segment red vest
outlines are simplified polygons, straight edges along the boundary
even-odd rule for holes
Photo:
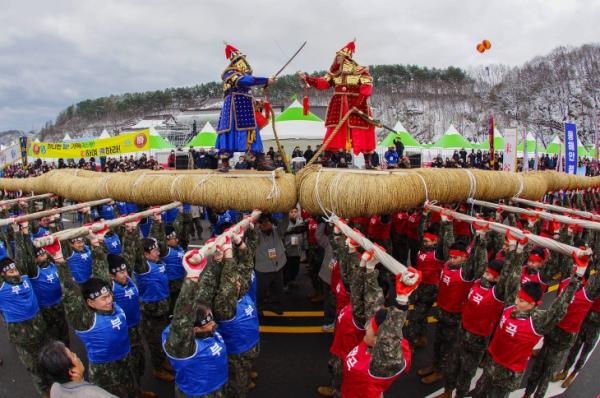
[[[317,221],[312,218],[308,218],[308,223],[307,240],[309,244],[317,245],[316,232],[318,224]]]
[[[407,212],[397,212],[393,214],[392,219],[392,223],[395,234],[400,235],[406,235],[407,226],[408,214]]]
[[[381,223],[381,217],[377,215],[371,217],[367,229],[367,235],[370,239],[374,239],[384,241],[390,240],[391,223]]]
[[[527,367],[528,362],[531,356],[533,349],[542,336],[535,331],[531,317],[520,319],[514,319],[510,316],[516,306],[512,306],[505,309],[503,313],[498,326],[495,331],[490,344],[488,348],[488,352],[493,360],[498,364],[515,372],[523,372]]]
[[[371,354],[367,351],[368,347],[364,341],[359,344],[346,356],[342,376],[341,394],[343,398],[381,398],[384,391],[386,391],[400,375],[403,371],[407,373],[410,368],[411,355],[408,343],[406,339],[402,339],[402,345],[406,366],[400,372],[388,378],[381,378],[370,375],[369,369],[371,358]]]
[[[410,215],[409,216],[407,221],[406,230],[406,236],[410,239],[414,240],[418,240],[418,231],[417,231],[422,215],[421,213],[414,213]]]
[[[600,313],[600,297],[596,298],[593,304],[592,303],[591,311],[597,312]]]
[[[363,340],[365,333],[365,329],[356,325],[353,319],[351,303],[343,307],[336,319],[334,338],[330,348],[330,353],[344,360],[349,352]]]
[[[589,311],[594,303],[593,301],[586,296],[585,289],[584,287],[580,287],[574,295],[573,299],[567,308],[567,311],[565,315],[558,324],[557,326],[566,332],[575,334],[579,333],[582,324]],[[562,294],[563,290],[569,285],[569,279],[564,279],[559,286],[559,294]]]
[[[467,298],[470,289],[474,282],[462,280],[461,269],[451,269],[445,264],[443,268],[440,280],[437,302],[438,306],[449,313],[461,313],[464,304]]]
[[[522,266],[521,284],[524,284],[526,282],[534,282],[539,283],[544,293],[547,291],[548,287],[549,286],[540,280],[539,269],[536,273],[532,274],[527,273],[527,269],[526,266]]]
[[[471,235],[471,230],[470,225],[468,222],[457,220],[455,220],[453,224],[453,230],[455,235],[458,236],[465,236],[470,237]]]
[[[475,335],[487,337],[491,335],[500,318],[503,309],[504,303],[496,298],[494,292],[494,288],[486,289],[480,285],[481,280],[476,280],[469,292],[467,299],[462,312],[462,324],[465,330]]]
[[[359,230],[363,233],[366,231],[369,225],[370,219],[366,217],[354,217],[349,219],[350,223],[358,224],[357,226]]]
[[[419,251],[417,257],[416,268],[422,272],[423,279],[421,283],[430,285],[434,285],[438,286],[439,284],[441,272],[444,266],[444,262],[435,258],[435,250],[427,252]]]

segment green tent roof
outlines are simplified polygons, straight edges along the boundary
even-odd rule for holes
[[[545,152],[551,154],[558,154],[560,148],[561,153],[565,154],[565,145],[561,143],[558,134],[547,147]],[[577,153],[578,157],[586,156],[590,157],[593,156],[593,150],[592,153],[588,152],[579,139],[578,141],[580,144],[578,147]]]
[[[495,127],[494,129],[494,146],[495,150],[503,150],[505,143],[503,136],[500,133]],[[475,148],[489,150],[489,137],[486,137],[483,142],[478,145],[475,146]]]
[[[175,147],[166,140],[159,135],[150,135],[150,148],[151,150],[164,149],[170,149]]]
[[[381,142],[380,146],[387,147],[394,146],[394,142],[393,142],[396,137],[400,138],[405,147],[419,147],[421,146],[417,140],[409,134],[399,121],[398,121],[394,127],[395,133],[389,133],[383,141]]]
[[[275,118],[276,122],[288,121],[295,120],[301,120],[321,122],[323,121],[320,118],[311,112],[309,111],[306,117],[303,113],[303,108],[301,104],[296,100],[294,100],[293,103],[280,114]]]
[[[435,148],[451,149],[472,148],[472,145],[457,131],[455,127],[451,124],[447,131],[444,134],[433,146]]]
[[[216,142],[217,135],[215,130],[209,122],[207,122],[200,132],[189,142],[184,146],[191,147],[189,146],[198,147],[214,147]]]

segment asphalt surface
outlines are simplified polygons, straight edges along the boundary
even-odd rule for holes
[[[259,374],[255,389],[247,395],[251,398],[296,398],[317,397],[316,388],[321,385],[329,385],[329,376],[327,366],[329,348],[332,338],[332,333],[261,333],[261,352],[254,368]],[[37,397],[29,375],[17,357],[15,349],[9,342],[4,324],[0,328],[0,358],[4,362],[0,369],[0,398],[9,397]],[[412,367],[408,375],[401,376],[384,396],[389,397],[426,397],[443,387],[442,382],[427,386],[420,383],[416,370],[429,364],[434,333],[434,323],[429,328],[429,347],[414,352]],[[600,383],[597,378],[600,373],[600,353],[596,350],[569,390],[560,397],[579,398],[597,397],[600,393]],[[316,311],[323,310],[319,306],[308,302],[305,297],[310,291],[308,279],[301,270],[298,279],[299,286],[286,294],[286,310],[299,311]],[[313,330],[322,325],[322,318],[313,316],[307,317],[269,317],[261,317],[261,325],[282,326],[313,326]],[[150,363],[148,361],[142,387],[157,393],[159,397],[174,397],[173,384],[152,379]],[[72,347],[82,359],[86,358],[85,352],[79,340],[71,333]]]

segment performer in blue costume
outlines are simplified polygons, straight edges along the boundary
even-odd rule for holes
[[[224,101],[217,128],[218,137],[216,143],[216,148],[231,155],[235,152],[253,152],[260,156],[263,151],[263,147],[259,132],[262,127],[268,122],[268,118],[263,117],[258,110],[254,98],[250,92],[252,86],[259,86],[266,87],[274,81],[270,78],[252,76],[252,69],[246,60],[245,55],[230,44],[226,44],[225,53],[230,62],[221,77],[223,82]]]

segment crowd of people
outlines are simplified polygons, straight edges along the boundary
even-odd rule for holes
[[[293,289],[303,260],[307,263],[313,302],[323,302],[325,330],[334,330],[329,363],[331,384],[317,388],[322,396],[377,397],[410,370],[412,353],[431,344],[434,348],[431,364],[415,371],[424,385],[444,381],[444,392],[437,397],[504,397],[520,387],[536,344],[545,337],[526,382],[525,396],[544,397],[550,380],[570,384],[596,342],[600,328],[600,278],[597,274],[600,235],[591,229],[528,217],[518,218],[507,211],[475,208],[481,220],[472,224],[454,219],[450,208],[435,213],[427,207],[385,215],[353,218],[343,221],[409,268],[396,276],[379,262],[373,250],[365,250],[331,221],[294,208],[285,214],[262,214],[256,219],[232,210],[219,212],[186,205],[108,229],[103,222],[142,209],[130,203],[117,202],[81,210],[82,222],[96,223],[95,231],[60,242],[49,235],[64,228],[59,216],[46,216],[30,222],[16,222],[0,231],[0,310],[11,340],[42,396],[154,397],[140,385],[148,356],[153,378],[174,383],[176,397],[244,397],[255,384],[253,365],[259,354],[258,312],[268,310],[280,313],[285,309],[284,291]],[[591,190],[547,196],[548,202],[595,212],[600,206],[600,194]],[[585,250],[585,257],[566,256],[529,242],[527,233],[534,233]],[[24,200],[1,208],[4,219],[63,204],[58,198],[45,198],[38,207]],[[73,329],[87,351],[90,384],[85,381],[83,364],[70,349],[69,328]],[[197,221],[204,215],[210,222],[213,237],[203,243],[211,250],[188,249],[190,241],[203,235]],[[489,220],[511,225],[524,232],[502,234],[490,229]],[[433,343],[426,338],[427,318],[432,312],[438,320]],[[556,283],[559,293],[545,309],[541,307],[542,300]],[[468,390],[479,365],[484,369],[473,392]],[[470,210],[463,204],[455,209],[466,214]]]

